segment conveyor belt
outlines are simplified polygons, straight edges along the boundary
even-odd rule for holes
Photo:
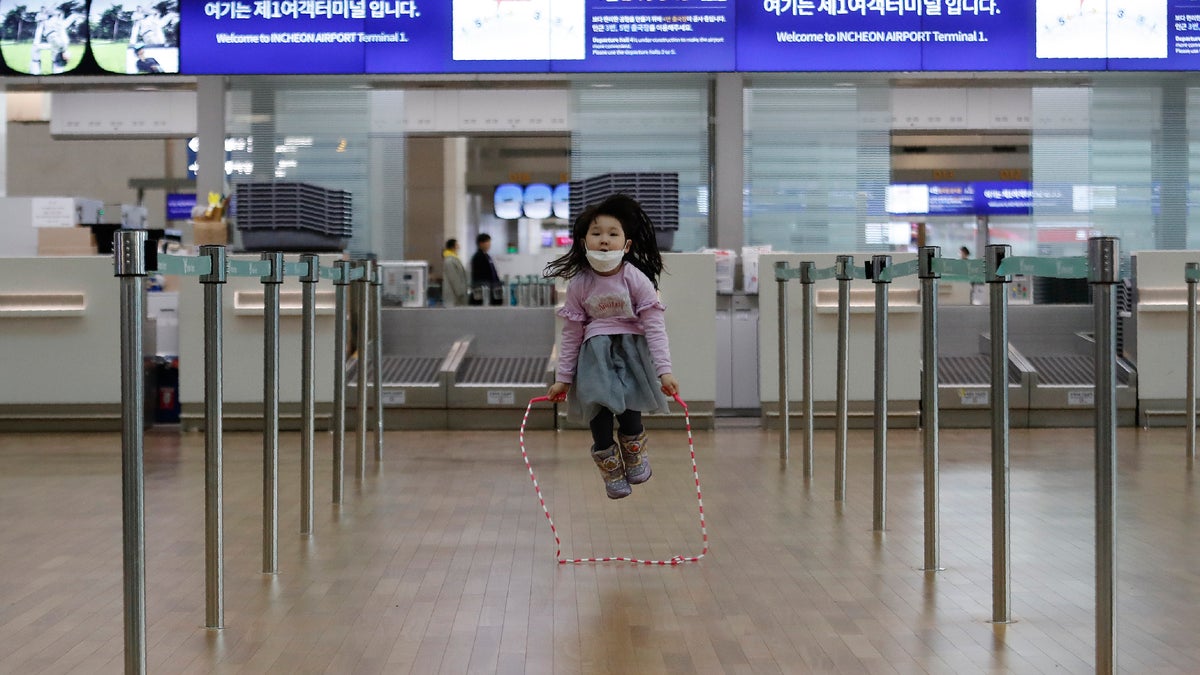
[[[986,386],[990,384],[991,378],[990,356],[984,355],[972,355],[970,356],[943,356],[938,358],[938,377],[940,385],[975,386]],[[1010,384],[1020,384],[1021,378],[1021,371],[1010,361],[1008,370]]]
[[[535,385],[543,383],[549,359],[545,357],[466,357],[459,372],[457,382],[461,384],[506,384]]]
[[[1060,355],[1056,356],[1035,356],[1027,358],[1037,373],[1039,384],[1044,384],[1062,386],[1094,386],[1094,357],[1087,355]],[[1117,368],[1117,377],[1119,385],[1128,385],[1128,372],[1122,368]]]
[[[438,369],[443,359],[438,357],[384,356],[382,366],[382,381],[385,386],[394,385],[437,384]],[[352,359],[347,366],[347,383],[354,384],[357,380],[357,359]]]

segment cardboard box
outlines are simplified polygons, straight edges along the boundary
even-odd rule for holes
[[[220,220],[206,221],[191,221],[193,229],[193,241],[195,246],[206,245],[227,245],[229,241],[228,232],[228,224],[226,220],[222,219]]]
[[[97,254],[97,248],[91,228],[83,227],[45,227],[37,229],[37,256],[84,256]]]

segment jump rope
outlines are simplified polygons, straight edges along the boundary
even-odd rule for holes
[[[565,559],[561,555],[562,543],[526,451],[525,430],[529,415],[535,403],[551,401],[548,396],[533,397],[529,402],[520,426],[520,449],[531,479],[535,492],[543,510],[556,543],[556,551],[555,556],[558,564],[571,564],[625,562],[644,565],[671,566],[686,563],[697,562],[708,553],[708,543],[703,504],[689,413],[687,404],[676,394],[673,398],[683,409],[687,433],[689,449],[696,489],[699,514],[699,522],[703,545],[703,549],[697,556],[675,556],[666,560],[648,560],[625,556],[617,556]]]

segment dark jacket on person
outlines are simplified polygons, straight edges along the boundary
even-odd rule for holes
[[[482,250],[477,250],[471,260],[471,283],[474,285],[494,285],[499,283],[500,279],[495,266],[489,254]]]

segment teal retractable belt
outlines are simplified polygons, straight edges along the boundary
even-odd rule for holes
[[[199,276],[211,274],[212,268],[210,256],[189,256],[159,255],[157,259],[159,273],[167,275],[184,276]]]
[[[1083,256],[1054,258],[1026,256],[1011,256],[1004,259],[997,270],[997,274],[1002,276],[1013,275],[1027,275],[1056,278],[1088,278],[1088,265],[1087,258]]]

